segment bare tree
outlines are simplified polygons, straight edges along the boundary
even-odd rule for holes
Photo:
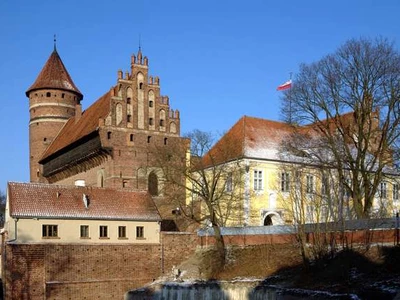
[[[380,184],[388,178],[392,180],[399,175],[394,165],[399,159],[400,107],[400,56],[393,44],[384,39],[371,40],[362,38],[349,40],[335,52],[312,64],[303,64],[294,80],[292,88],[284,93],[282,114],[285,120],[293,125],[294,135],[286,141],[285,150],[307,162],[328,169],[334,170],[336,179],[345,194],[351,198],[351,210],[357,218],[370,218],[375,196],[379,193]],[[300,135],[307,136],[301,139],[294,137]]]
[[[190,142],[190,147],[176,144],[170,147],[156,149],[159,162],[163,169],[166,182],[164,196],[174,203],[183,215],[199,224],[207,225],[213,228],[219,264],[218,269],[223,267],[225,263],[225,246],[220,227],[236,222],[241,208],[240,194],[242,179],[242,166],[235,160],[228,161],[232,154],[232,145],[227,144],[213,147],[214,141],[212,134],[195,129],[186,136]]]

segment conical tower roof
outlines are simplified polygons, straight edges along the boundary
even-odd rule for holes
[[[35,90],[42,89],[56,89],[69,91],[74,92],[78,97],[79,102],[83,97],[82,93],[79,90],[74,83],[71,77],[65,67],[56,49],[52,53],[38,76],[36,80],[26,92],[26,95],[29,96],[29,93]]]

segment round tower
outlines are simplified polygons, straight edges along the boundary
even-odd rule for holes
[[[39,162],[46,149],[57,136],[59,131],[70,118],[75,115],[76,111],[80,113],[80,102],[83,98],[82,94],[73,82],[62,61],[57,51],[55,46],[53,51],[37,78],[30,88],[26,91],[26,95],[29,99],[29,109],[30,113],[29,132],[30,162],[30,182],[44,182],[46,181],[42,174],[42,169]]]

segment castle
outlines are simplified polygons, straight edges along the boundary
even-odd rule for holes
[[[169,97],[160,95],[160,79],[149,75],[149,61],[147,57],[143,57],[140,48],[136,56],[132,55],[130,72],[118,71],[117,83],[107,92],[82,113],[81,104],[83,95],[73,81],[55,48],[35,81],[26,92],[29,102],[30,119],[29,126],[30,168],[30,181],[65,184],[72,184],[78,180],[85,181],[86,185],[112,188],[127,187],[139,189],[149,189],[153,196],[159,196],[161,175],[149,151],[149,145],[154,144],[168,146],[169,143],[179,143],[183,140],[180,136],[180,120],[179,111],[170,109]]]
[[[186,139],[180,137],[180,118],[179,111],[170,108],[169,98],[160,94],[160,78],[149,75],[149,61],[139,48],[137,55],[131,55],[130,72],[118,71],[116,84],[82,113],[81,103],[83,95],[73,81],[55,47],[34,83],[25,91],[29,101],[30,120],[29,125],[30,167],[30,182],[53,183],[68,185],[79,184],[90,186],[113,188],[128,188],[138,190],[148,190],[156,203],[163,203],[164,182],[161,169],[157,166],[152,147],[167,147],[171,144],[187,143]],[[170,218],[172,210],[169,206],[161,211],[164,220]]]
[[[6,297],[12,299],[119,299],[127,290],[142,286],[163,274],[192,254],[196,245],[196,235],[192,233],[161,232],[182,230],[179,216],[174,215],[174,205],[168,201],[165,191],[169,187],[164,179],[156,150],[165,150],[177,145],[182,145],[183,153],[178,153],[185,163],[188,140],[180,136],[180,120],[179,111],[170,109],[169,97],[160,95],[160,79],[149,75],[149,60],[143,56],[140,47],[137,55],[132,55],[130,72],[118,71],[116,84],[83,112],[81,104],[84,96],[75,84],[55,48],[36,79],[26,92],[29,102],[30,183],[7,183],[6,223],[2,233],[3,287]]]

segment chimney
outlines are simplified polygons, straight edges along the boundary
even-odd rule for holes
[[[76,123],[80,120],[82,113],[82,105],[80,104],[76,104],[75,109],[75,123]]]

